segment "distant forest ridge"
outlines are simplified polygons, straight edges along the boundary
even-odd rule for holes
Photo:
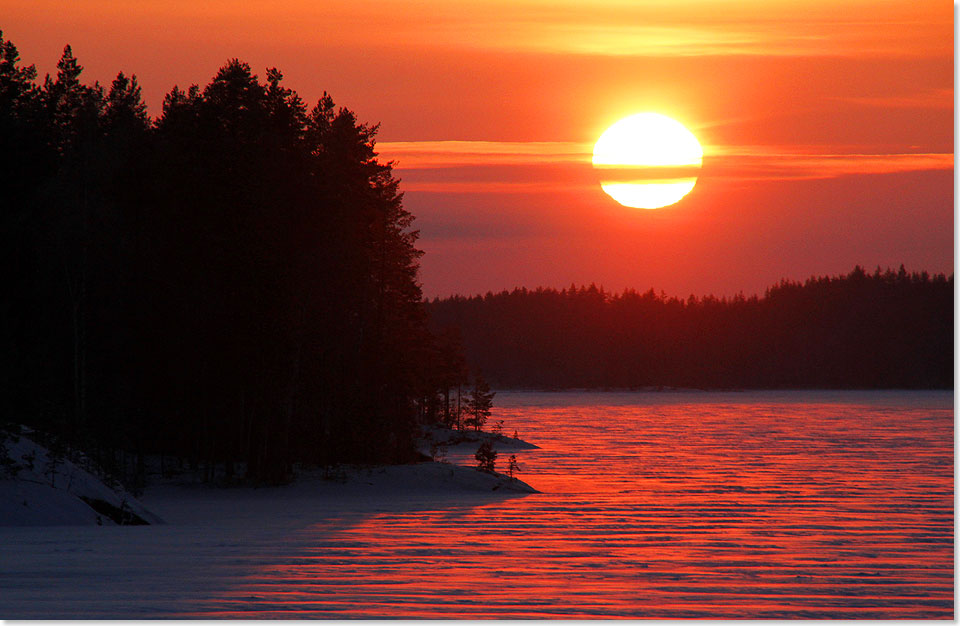
[[[803,282],[783,280],[758,296],[676,298],[653,290],[610,293],[594,285],[557,290],[552,288],[520,289],[471,297],[456,296],[430,301],[427,307],[434,330],[462,340],[470,370],[479,371],[498,388],[633,388],[654,386],[720,389],[761,388],[953,388],[953,275],[876,268],[871,274],[858,265],[847,275],[812,277]]]

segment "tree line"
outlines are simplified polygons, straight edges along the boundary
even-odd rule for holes
[[[460,336],[470,367],[481,369],[496,387],[541,389],[673,387],[733,389],[742,388],[953,388],[953,276],[877,268],[871,273],[858,266],[846,275],[813,277],[804,282],[784,281],[767,289],[763,296],[673,298],[654,291],[610,293],[593,285],[561,289],[519,289],[481,296],[434,299],[427,307],[436,331]]]
[[[149,117],[136,77],[119,73],[109,86],[81,82],[82,66],[67,45],[53,75],[38,81],[34,66],[22,64],[16,46],[0,34],[0,247],[6,295],[0,302],[0,421],[8,432],[23,424],[84,449],[109,469],[134,458],[134,473],[141,476],[144,454],[171,455],[205,471],[243,472],[253,480],[275,482],[287,479],[295,463],[333,464],[398,462],[413,459],[417,420],[439,415],[443,392],[461,376],[457,346],[429,332],[418,277],[417,235],[390,165],[378,161],[375,146],[376,126],[363,123],[325,94],[310,108],[272,67],[261,81],[245,62],[229,60],[205,87],[172,88],[156,118]]]

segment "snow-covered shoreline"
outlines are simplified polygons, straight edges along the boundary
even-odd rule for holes
[[[196,617],[230,596],[233,590],[265,568],[303,562],[318,550],[341,550],[343,533],[376,519],[404,519],[424,515],[457,518],[469,511],[532,495],[505,487],[504,477],[444,463],[430,462],[409,465],[348,469],[336,480],[308,474],[285,486],[260,488],[168,483],[148,488],[140,500],[147,508],[164,518],[165,524],[153,526],[0,527],[0,578],[4,581],[0,595],[0,619],[153,619],[169,617]],[[349,578],[358,556],[346,556],[339,575]]]
[[[539,492],[525,481],[496,472],[482,472],[473,467],[433,461],[408,465],[340,468],[333,476],[320,470],[300,471],[291,484],[277,487],[225,487],[167,480],[156,482],[138,500],[118,486],[112,487],[68,459],[57,460],[57,475],[50,474],[50,451],[23,435],[18,441],[7,443],[10,456],[18,460],[29,458],[31,463],[22,465],[16,478],[0,478],[0,527],[130,524],[134,523],[161,524],[170,519],[185,522],[201,522],[218,518],[217,506],[207,506],[204,501],[237,504],[234,508],[270,506],[283,502],[305,512],[313,508],[324,510],[330,505],[355,509],[359,512],[377,508],[402,506],[411,499],[437,501],[448,498],[519,495]],[[500,450],[531,449],[537,447],[521,440],[483,432],[462,432],[441,428],[426,430],[420,448],[427,455],[433,443],[454,450],[473,450],[480,441],[489,440]],[[192,511],[179,504],[188,502],[194,507]]]
[[[230,590],[268,563],[282,563],[325,545],[338,546],[341,533],[375,519],[427,515],[453,516],[537,493],[530,485],[499,473],[482,472],[472,467],[433,461],[406,465],[341,468],[334,474],[320,470],[301,471],[292,483],[277,487],[223,486],[193,482],[186,476],[149,486],[136,504],[141,512],[164,524],[143,526],[97,526],[95,513],[71,492],[36,483],[45,498],[70,498],[74,508],[64,507],[60,517],[35,518],[11,525],[7,510],[22,506],[17,490],[30,482],[0,479],[0,579],[4,580],[0,601],[0,619],[133,619],[190,616],[210,609],[211,598],[229,597]],[[73,488],[79,484],[75,474]]]
[[[205,525],[228,521],[232,524],[245,519],[254,522],[271,516],[295,524],[309,524],[327,517],[334,511],[339,516],[364,515],[387,511],[416,510],[465,503],[484,503],[538,492],[526,483],[500,474],[489,474],[471,468],[439,462],[425,462],[415,464],[346,469],[337,479],[325,478],[320,471],[303,474],[288,485],[272,487],[220,487],[198,484],[167,484],[148,488],[142,499],[146,506],[160,514],[168,524]]]

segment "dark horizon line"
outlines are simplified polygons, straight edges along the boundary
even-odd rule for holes
[[[517,285],[512,288],[505,288],[466,295],[457,292],[442,296],[423,297],[426,303],[456,299],[470,299],[522,292],[552,291],[558,293],[569,292],[571,287],[579,291],[592,287],[607,296],[621,296],[626,293],[646,294],[652,292],[663,299],[686,300],[692,297],[697,300],[710,299],[724,300],[751,299],[763,299],[767,294],[754,293],[748,296],[741,290],[734,295],[692,294],[685,296],[667,294],[663,289],[657,289],[653,286],[643,289],[636,287],[625,287],[621,290],[606,291],[603,285],[594,281],[588,284],[572,282],[567,286],[559,288],[551,286],[540,285],[533,287]],[[882,270],[878,264],[873,272],[868,272],[863,266],[858,264],[848,274],[811,275],[804,279],[792,279],[781,277],[777,282],[766,287],[765,291],[784,285],[803,285],[814,281],[827,280],[838,280],[850,277],[859,270],[871,279],[878,274],[882,277],[890,274],[897,275],[902,271],[908,277],[919,277],[926,275],[930,280],[942,277],[948,281],[953,280],[955,273],[933,272],[926,270],[907,270],[902,262],[896,272],[888,266]]]

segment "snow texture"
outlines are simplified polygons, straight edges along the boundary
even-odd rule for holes
[[[7,440],[6,445],[9,456],[19,463],[20,469],[15,478],[0,478],[0,526],[115,525],[114,521],[106,514],[99,513],[86,501],[106,503],[110,508],[134,514],[149,524],[163,523],[162,519],[149,511],[134,497],[119,487],[113,488],[69,459],[54,459],[47,448],[34,442],[26,435],[22,435],[15,441]]]

